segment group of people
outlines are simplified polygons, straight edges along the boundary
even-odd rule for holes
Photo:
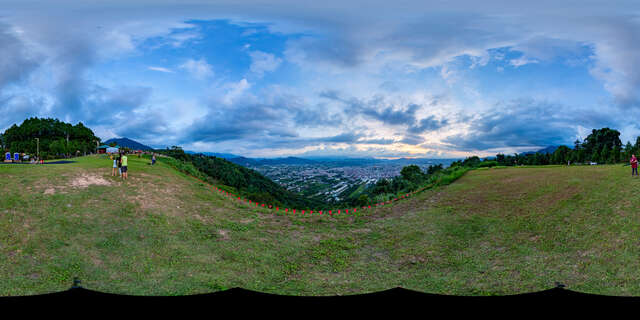
[[[128,176],[128,160],[127,153],[120,152],[115,158],[112,154],[110,158],[113,160],[112,176],[120,175],[125,181]],[[152,160],[151,165],[155,165],[156,161],[156,157],[155,152],[152,156]]]
[[[113,161],[112,176],[116,176],[116,172],[125,180],[127,179],[128,163],[127,153],[119,153],[117,157],[114,158],[112,154],[111,158]]]

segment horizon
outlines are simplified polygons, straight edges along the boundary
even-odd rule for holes
[[[408,1],[400,5],[385,2],[314,4],[299,9],[290,1],[279,1],[266,8],[253,0],[241,3],[222,1],[216,3],[156,1],[96,1],[91,3],[34,1],[27,4],[12,0],[0,9],[0,110],[0,132],[28,117],[53,117],[71,123],[82,122],[104,139],[125,137],[149,146],[176,145],[186,150],[235,154],[250,158],[312,157],[460,159],[475,155],[483,157],[532,151],[582,140],[595,128],[609,127],[620,131],[623,144],[640,136],[640,127],[631,115],[640,107],[640,27],[640,3],[619,0],[616,4],[582,1],[579,7],[548,1],[535,3],[463,2],[455,3]]]

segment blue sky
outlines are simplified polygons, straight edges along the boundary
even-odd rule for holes
[[[0,9],[0,122],[0,131],[31,116],[53,117],[90,126],[101,138],[126,137],[157,147],[179,145],[194,151],[228,152],[252,157],[305,156],[429,157],[442,158],[525,151],[582,139],[594,128],[610,126],[621,131],[623,143],[640,135],[636,114],[640,105],[640,5],[629,1],[536,2],[460,1],[450,4],[439,1],[310,2],[303,6],[297,1],[276,1],[267,5],[260,1],[114,1],[83,2],[7,1]]]

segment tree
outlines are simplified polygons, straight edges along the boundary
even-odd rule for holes
[[[620,162],[620,148],[616,146],[613,149],[610,156],[610,161],[608,162],[614,164]]]
[[[417,165],[410,165],[402,168],[400,174],[402,178],[412,183],[417,184],[418,184],[424,180],[424,174],[421,170]]]
[[[625,146],[624,151],[624,158],[626,159],[630,159],[632,154],[636,154],[635,153],[633,149],[634,149],[629,140]]]
[[[607,145],[602,145],[602,149],[600,153],[600,162],[606,163],[604,162],[609,162],[610,158],[611,151]]]
[[[582,145],[582,146],[588,154],[593,154],[594,151],[602,152],[604,146],[605,148],[610,151],[615,147],[621,147],[622,143],[619,138],[621,132],[608,128],[604,128],[600,129],[593,129],[591,134],[586,137]]]
[[[555,164],[566,164],[568,160],[569,162],[571,150],[568,146],[560,145],[554,152],[552,156],[552,160],[551,162]]]
[[[3,143],[5,148],[10,149],[11,152],[24,152],[30,154],[35,154],[37,150],[37,146],[36,137],[39,141],[40,154],[42,158],[53,157],[71,152],[74,153],[78,150],[92,150],[95,146],[95,141],[100,139],[96,137],[92,131],[81,123],[74,125],[62,122],[57,119],[35,117],[24,120],[20,125],[14,124],[3,133]]]

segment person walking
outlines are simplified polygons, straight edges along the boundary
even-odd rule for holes
[[[637,177],[638,175],[638,160],[635,155],[634,153],[630,161],[632,169],[632,176],[634,176],[634,173]]]
[[[155,165],[156,159],[155,153],[153,153],[152,156],[152,163],[150,164]]]
[[[121,159],[122,168],[121,166],[122,174],[122,176],[124,180],[126,180],[128,175],[127,173],[128,169],[128,162],[127,153],[125,152]]]

